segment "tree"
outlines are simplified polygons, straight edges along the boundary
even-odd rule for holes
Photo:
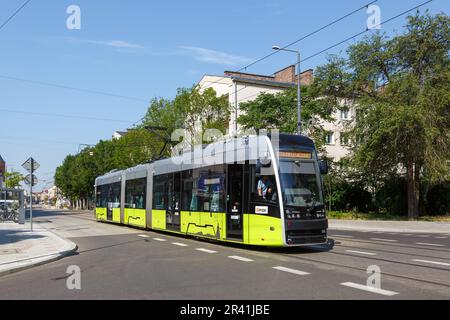
[[[157,126],[166,128],[166,134],[168,138],[177,129],[183,129],[192,141],[184,141],[190,145],[203,142],[197,138],[202,137],[205,130],[210,129],[216,129],[224,133],[228,126],[230,115],[230,110],[227,96],[222,96],[218,97],[216,91],[212,88],[208,88],[202,92],[197,86],[190,88],[184,88],[178,89],[176,97],[172,100],[162,99],[154,99],[151,104],[144,118],[143,123],[140,127],[151,126]],[[177,142],[173,141],[172,145]]]
[[[25,178],[23,175],[18,172],[14,171],[10,172],[5,172],[6,184],[6,188],[12,188],[10,189],[16,188],[20,186],[21,182],[23,182]]]
[[[238,118],[238,122],[244,129],[248,130],[252,129],[259,130],[264,129],[268,130],[272,129],[276,129],[286,133],[294,133],[297,129],[297,93],[296,88],[291,88],[276,94],[261,93],[255,100],[247,102],[241,103],[239,107],[242,113]],[[323,120],[329,120],[333,109],[329,107],[328,103],[317,95],[321,91],[313,85],[311,86],[302,86],[302,112],[301,112],[303,127],[307,126],[308,135],[313,138],[319,150],[324,144],[324,132],[319,123]]]
[[[450,140],[450,93],[447,86],[450,82],[449,59],[448,53],[450,46],[449,17],[444,14],[432,16],[427,13],[421,16],[418,11],[414,16],[410,16],[404,33],[391,39],[384,34],[377,33],[349,47],[347,60],[334,56],[330,57],[329,63],[317,69],[315,80],[321,91],[335,100],[334,108],[346,107],[350,101],[355,103],[357,115],[355,126],[350,132],[354,155],[352,165],[361,171],[377,174],[381,180],[404,170],[407,182],[408,208],[409,219],[417,218],[419,214],[420,181],[424,179],[431,181],[441,181],[449,178]]]

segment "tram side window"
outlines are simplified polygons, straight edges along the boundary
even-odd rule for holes
[[[108,185],[99,185],[101,186],[97,186],[96,197],[96,207],[99,208],[106,208],[107,206],[107,198],[108,194],[107,193],[107,189]]]
[[[225,212],[224,206],[225,188],[225,176],[224,167],[221,165],[216,165],[209,171],[209,175],[207,183],[205,183],[209,188],[210,197],[211,201],[210,212]]]
[[[210,212],[210,200],[209,189],[205,182],[207,182],[208,176],[208,170],[204,168],[200,168],[198,169],[194,169],[193,174],[194,181],[193,186],[193,191],[192,195],[191,204],[192,211]]]
[[[154,188],[153,197],[153,209],[158,210],[165,210],[166,208],[165,195],[166,191],[166,187],[167,176],[165,175],[158,175],[160,176],[155,176],[153,180],[153,190]]]
[[[257,202],[278,203],[278,192],[276,184],[275,174],[273,168],[271,164],[267,165],[262,165],[258,163],[250,166],[251,182],[251,196],[252,202]]]
[[[127,208],[142,209],[146,209],[146,178],[137,179],[131,180],[126,181],[125,196],[126,201],[125,206]]]
[[[108,185],[108,196],[107,203],[108,201],[108,206],[112,208],[119,208],[120,206],[121,192],[121,184],[122,183],[119,182]]]
[[[189,170],[182,172],[182,201],[181,210],[186,211],[197,211],[198,209],[197,193],[198,191],[196,187],[195,188],[196,180],[193,176],[193,170]]]

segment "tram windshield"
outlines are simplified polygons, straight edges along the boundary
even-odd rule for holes
[[[299,207],[315,207],[323,204],[322,195],[320,191],[319,177],[316,171],[316,167],[313,161],[282,161],[280,163],[280,178],[284,202],[286,206]]]

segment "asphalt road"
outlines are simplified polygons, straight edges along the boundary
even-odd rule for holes
[[[206,241],[96,222],[91,214],[35,210],[34,214],[36,218],[35,222],[77,243],[79,252],[61,260],[13,274],[0,277],[0,299],[211,299],[416,299],[450,299],[450,234],[419,234],[363,232],[329,230],[330,246],[310,248],[287,248],[283,249],[249,248]],[[81,290],[69,290],[66,285],[68,277],[67,268],[72,265],[80,266],[81,272]],[[381,290],[374,290],[366,286],[368,275],[367,268],[374,265],[381,269]]]

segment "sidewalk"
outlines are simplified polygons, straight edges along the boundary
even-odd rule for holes
[[[64,239],[53,233],[42,228],[37,224],[33,225],[34,232],[31,232],[29,223],[22,225],[10,222],[0,223],[0,276],[6,274],[15,272],[49,262],[57,260],[75,251],[77,247],[72,241]]]
[[[415,221],[384,221],[362,220],[351,220],[329,219],[329,229],[340,230],[365,231],[397,232],[414,233],[427,233],[450,234],[450,222],[437,222]]]

